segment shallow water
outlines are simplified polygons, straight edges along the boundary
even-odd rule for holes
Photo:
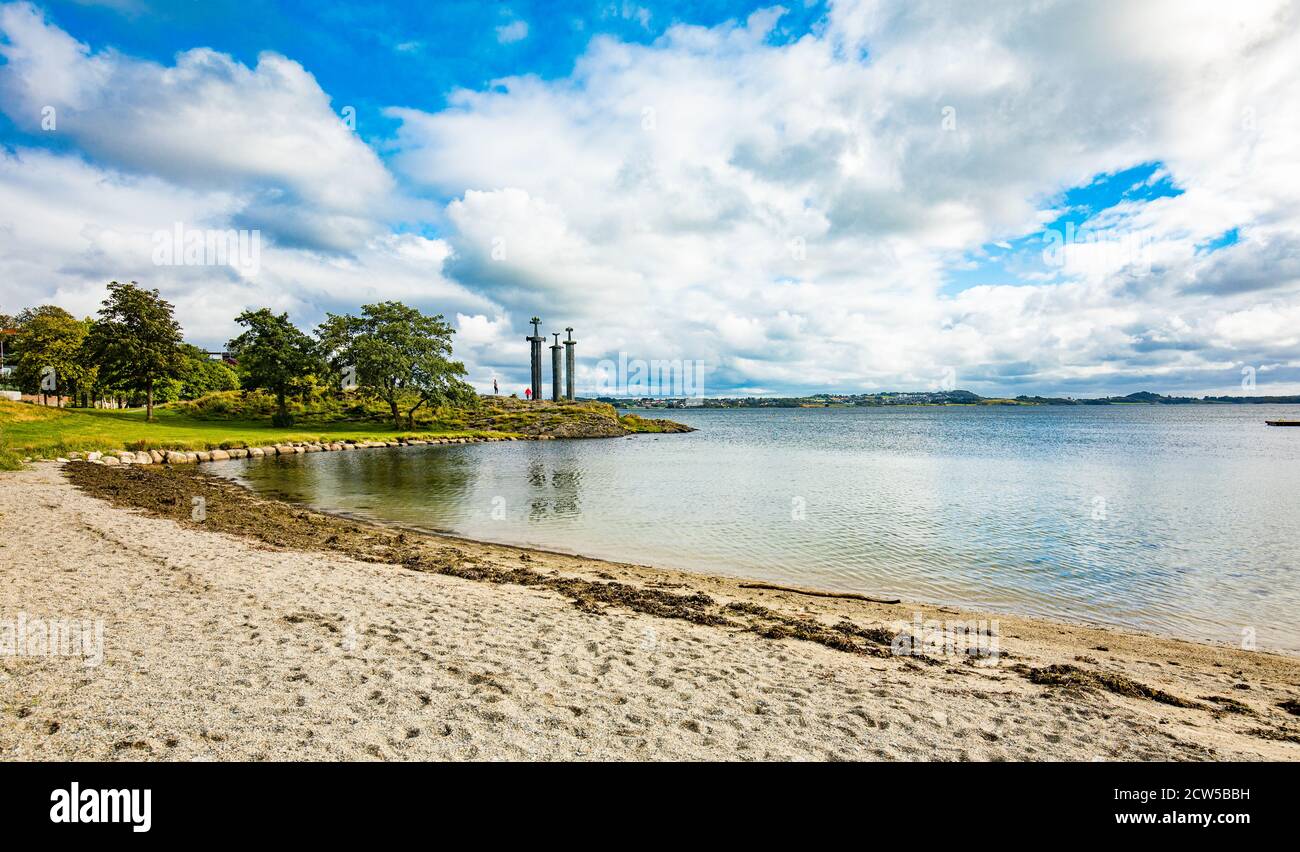
[[[1253,634],[1259,646],[1300,651],[1300,430],[1265,427],[1265,418],[1297,416],[1293,406],[1100,406],[1096,407],[689,410],[668,413],[700,429],[697,433],[607,440],[523,442],[310,454],[213,466],[257,490],[328,510],[483,539],[635,562],[1006,612],[1134,627],[1183,637],[1239,643]]]

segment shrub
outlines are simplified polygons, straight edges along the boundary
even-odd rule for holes
[[[21,456],[14,452],[6,445],[0,445],[0,470],[20,470],[23,466]]]

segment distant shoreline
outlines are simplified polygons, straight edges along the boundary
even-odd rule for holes
[[[978,401],[897,401],[873,402],[815,401],[802,399],[754,398],[712,398],[703,400],[701,404],[677,404],[681,400],[665,397],[662,404],[645,404],[644,400],[626,402],[604,398],[600,401],[608,402],[621,411],[700,410],[791,409],[846,409],[861,408],[878,409],[901,408],[979,408],[988,407],[1035,408],[1149,407],[1208,407],[1274,405],[1300,405],[1300,397],[1281,397],[1228,399],[1219,398],[1191,399],[1172,398],[1168,401],[1114,399],[1107,398],[1067,401],[1038,401],[1027,399],[982,398]]]

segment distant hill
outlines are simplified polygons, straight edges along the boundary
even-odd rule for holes
[[[1015,399],[1031,404],[1066,405],[1154,404],[1165,405],[1204,404],[1300,404],[1300,395],[1280,396],[1210,396],[1198,398],[1194,397],[1170,396],[1143,391],[1121,396],[1084,399],[1057,398],[1020,396]]]
[[[1201,398],[1163,395],[1147,391],[1132,393],[1127,395],[1096,398],[1069,398],[1020,395],[1014,398],[984,397],[966,390],[904,392],[892,391],[867,394],[822,393],[804,397],[770,397],[714,398],[688,401],[680,398],[653,398],[623,399],[603,397],[598,400],[625,408],[680,408],[689,406],[711,408],[797,408],[820,407],[872,407],[905,405],[1022,406],[1057,405],[1107,405],[1270,404],[1300,404],[1300,395],[1280,396],[1209,396]]]

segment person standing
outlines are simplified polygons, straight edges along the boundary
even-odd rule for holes
[[[499,395],[498,383],[496,378],[494,376],[493,383],[493,395],[495,396]]]

